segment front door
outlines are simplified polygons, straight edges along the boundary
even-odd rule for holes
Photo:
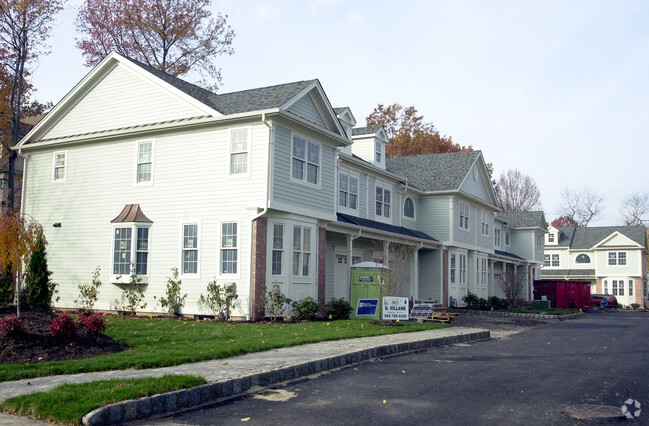
[[[350,268],[348,262],[348,256],[337,254],[335,261],[334,286],[334,299],[342,298],[349,301],[350,277]]]

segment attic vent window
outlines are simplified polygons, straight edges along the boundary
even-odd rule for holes
[[[579,254],[576,259],[576,263],[591,263],[591,260],[589,256],[585,254]]]

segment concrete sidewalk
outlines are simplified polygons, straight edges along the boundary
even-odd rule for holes
[[[475,328],[451,327],[443,329],[323,342],[242,355],[228,358],[154,369],[109,371],[45,377],[0,383],[0,401],[19,395],[45,391],[65,383],[78,383],[117,378],[157,377],[169,374],[190,374],[204,377],[209,384],[203,386],[110,405],[95,410],[84,417],[84,424],[117,424],[172,412],[212,402],[252,390],[376,358],[433,347],[490,338],[489,331]],[[0,424],[16,424],[9,422],[14,416],[0,415]]]

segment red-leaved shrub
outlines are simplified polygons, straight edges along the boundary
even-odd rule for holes
[[[81,324],[82,324],[92,332],[95,333],[103,333],[106,329],[105,321],[103,315],[96,313],[88,316],[85,316],[80,319]]]
[[[50,335],[59,338],[67,340],[75,340],[77,337],[77,329],[75,324],[72,318],[64,314],[57,317],[53,319],[50,325],[49,329]]]
[[[12,316],[7,316],[0,319],[0,335],[5,337],[14,338],[20,338],[26,336],[27,332],[24,326],[23,320],[19,318],[15,315],[10,315]]]

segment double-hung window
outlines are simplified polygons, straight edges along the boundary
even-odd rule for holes
[[[382,217],[388,219],[390,218],[391,196],[391,191],[383,187],[376,185],[376,198],[375,202],[376,206],[375,213],[377,217]]]
[[[320,166],[320,145],[297,136],[293,136],[292,159],[292,179],[315,185],[319,185]]]
[[[113,246],[113,275],[120,276],[128,276],[133,272],[137,275],[147,276],[148,272],[149,234],[149,226],[141,226],[133,224],[128,226],[120,226],[114,228]]]
[[[549,254],[544,254],[544,266],[549,267],[551,266],[551,255]]]
[[[467,282],[466,270],[467,264],[467,258],[466,254],[460,254],[458,255],[459,265],[459,284],[466,284]]]
[[[560,265],[560,259],[559,254],[552,254],[551,266],[554,267],[559,267]]]
[[[489,214],[487,211],[481,210],[481,234],[488,237],[489,233],[490,219]]]
[[[357,210],[358,190],[358,178],[347,174],[341,173],[339,176],[339,206],[348,208],[353,210]]]
[[[628,294],[629,296],[633,296],[634,294],[634,284],[633,280],[629,280],[628,285]]]
[[[451,284],[455,284],[456,280],[456,254],[451,254],[450,257],[450,282]]]
[[[608,264],[613,266],[616,265],[621,265],[623,266],[627,264],[626,260],[626,252],[609,252],[608,255]]]
[[[247,175],[249,171],[250,128],[245,128],[243,129],[235,129],[230,132],[230,160],[229,171],[230,175]]]
[[[284,224],[274,224],[273,229],[273,242],[271,259],[272,265],[272,275],[282,275],[283,271],[284,245]]]
[[[239,242],[238,233],[238,222],[223,222],[221,225],[221,260],[220,258],[221,265],[220,270],[222,275],[232,275],[238,273],[238,240]]]
[[[470,206],[466,203],[460,202],[459,205],[459,227],[460,229],[469,230],[470,210]]]
[[[616,280],[612,280],[612,291],[614,296],[618,296],[618,281]]]
[[[154,144],[152,140],[137,141],[137,160],[136,179],[136,183],[141,184],[150,184],[153,180],[153,156]]]
[[[375,142],[375,161],[378,165],[379,164],[382,162],[383,152],[383,144],[379,142]]]
[[[501,229],[497,228],[494,228],[494,241],[495,247],[497,247],[499,248],[501,244]]]
[[[199,223],[186,223],[182,225],[182,235],[181,256],[182,274],[198,274],[199,244]]]
[[[311,250],[311,228],[302,226],[295,225],[293,231],[293,276],[310,276]]]
[[[65,182],[66,178],[67,153],[68,152],[56,152],[54,154],[53,177],[53,182]]]

